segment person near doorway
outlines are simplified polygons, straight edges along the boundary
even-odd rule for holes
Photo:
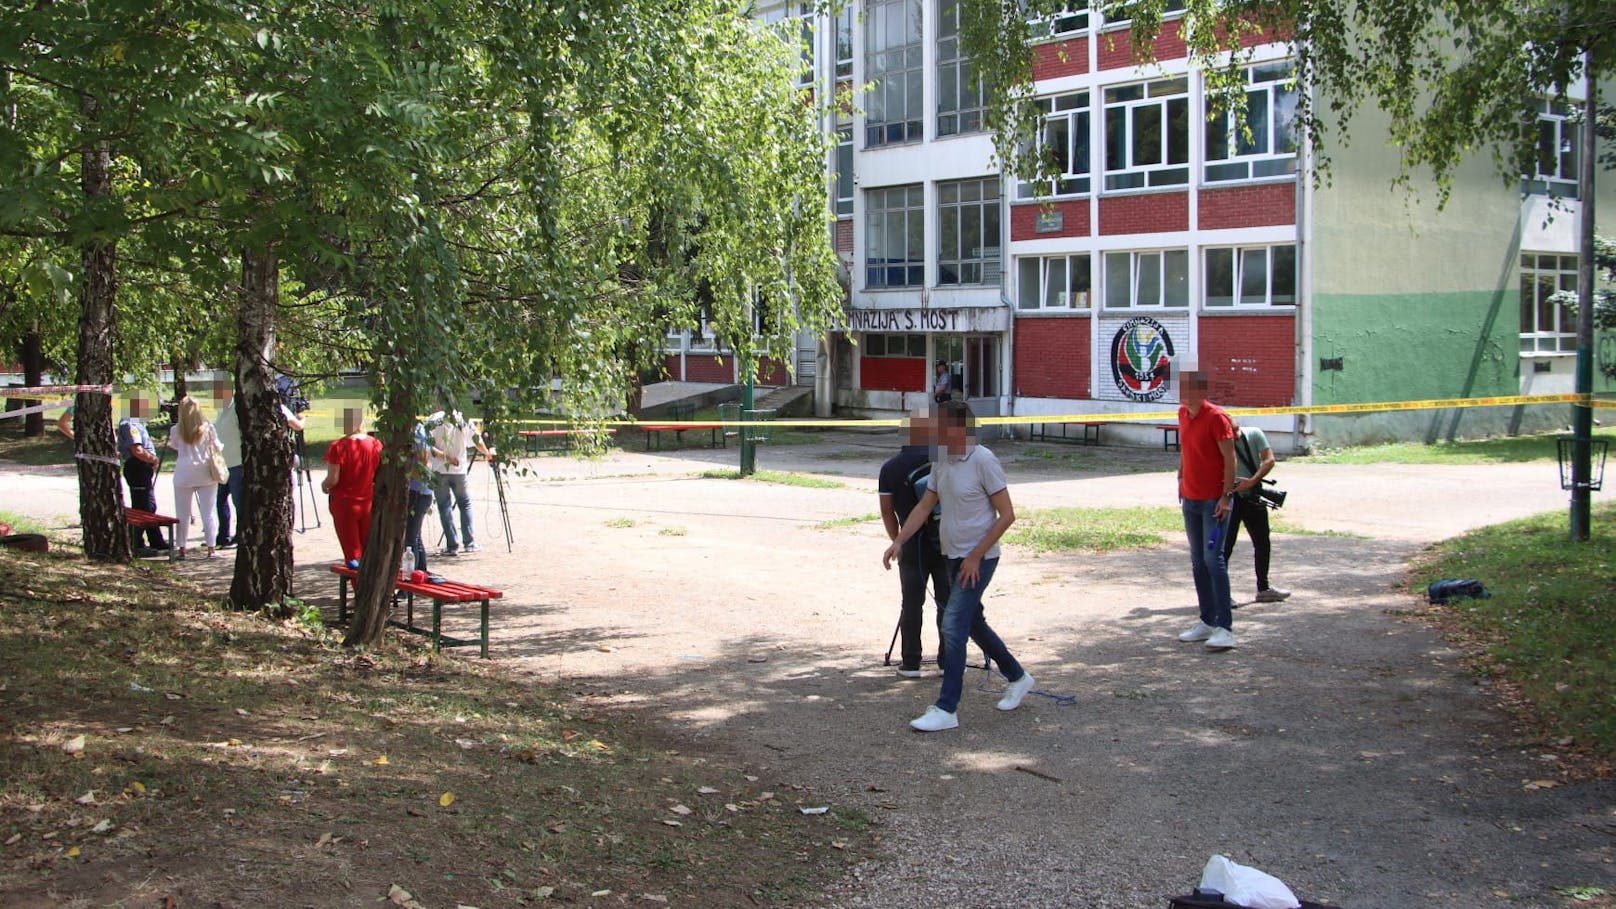
[[[1005,711],[1017,709],[1034,682],[985,620],[982,599],[1000,560],[999,539],[1016,518],[1002,466],[990,450],[976,443],[974,414],[964,401],[951,401],[939,407],[940,447],[928,488],[883,555],[883,565],[890,570],[892,561],[902,556],[904,544],[923,529],[934,507],[941,505],[940,548],[949,561],[950,593],[943,615],[944,663],[940,694],[936,702],[910,724],[916,731],[931,732],[958,728],[957,710],[962,695],[967,640],[974,640],[1010,683],[996,706]]]
[[[945,360],[938,360],[935,364],[935,375],[932,395],[934,402],[940,404],[952,399],[953,383],[948,364]]]
[[[1241,525],[1245,526],[1253,547],[1257,586],[1256,603],[1270,603],[1280,602],[1290,597],[1290,591],[1270,586],[1271,543],[1268,508],[1258,493],[1264,480],[1276,465],[1271,445],[1261,428],[1236,424],[1235,442],[1237,480],[1228,531],[1224,544],[1225,562],[1232,555]]]
[[[1185,643],[1204,642],[1207,650],[1222,651],[1234,648],[1230,586],[1222,539],[1227,533],[1236,478],[1233,423],[1224,411],[1207,399],[1208,377],[1200,371],[1187,371],[1182,374],[1180,391],[1182,404],[1178,413],[1180,448],[1178,488],[1199,608],[1199,622],[1178,636]]]
[[[946,665],[942,645],[944,608],[949,596],[948,563],[940,550],[939,523],[934,516],[904,545],[899,564],[901,595],[900,619],[901,659],[897,674],[906,678],[919,678],[922,674],[922,623],[928,578],[933,589],[939,642],[938,666]],[[908,443],[882,465],[878,479],[879,509],[889,539],[896,539],[901,528],[913,512],[925,488],[929,487],[930,469],[937,443],[934,422],[928,408],[919,406],[909,418]]]

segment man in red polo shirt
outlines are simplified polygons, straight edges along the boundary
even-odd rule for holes
[[[1206,399],[1208,382],[1206,374],[1194,370],[1182,373],[1180,383],[1179,437],[1180,443],[1179,494],[1190,551],[1194,581],[1199,604],[1199,622],[1178,636],[1185,643],[1204,641],[1207,650],[1224,651],[1234,647],[1230,585],[1222,543],[1228,527],[1236,481],[1236,460],[1233,424],[1224,410]]]

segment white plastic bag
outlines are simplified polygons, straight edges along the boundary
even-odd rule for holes
[[[1224,901],[1252,909],[1299,909],[1300,903],[1289,888],[1277,878],[1257,869],[1236,863],[1221,855],[1213,855],[1204,869],[1200,885],[1201,889],[1221,891]]]

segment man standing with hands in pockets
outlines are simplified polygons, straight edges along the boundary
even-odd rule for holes
[[[1236,482],[1236,460],[1233,423],[1222,409],[1206,399],[1209,380],[1203,372],[1191,370],[1181,374],[1179,422],[1180,456],[1178,486],[1199,608],[1199,622],[1178,636],[1182,643],[1205,642],[1206,650],[1225,651],[1237,646],[1232,630],[1232,600],[1222,537],[1229,532],[1228,524]]]
[[[1000,554],[998,540],[1016,519],[1002,467],[991,451],[975,442],[974,417],[964,401],[948,401],[939,407],[940,448],[928,489],[883,555],[883,566],[890,570],[893,561],[902,556],[904,543],[922,529],[934,507],[941,501],[940,542],[952,583],[942,622],[944,666],[941,690],[936,703],[909,725],[922,733],[958,728],[957,709],[962,695],[967,639],[975,641],[1010,682],[997,707],[1001,710],[1016,710],[1033,684],[1033,678],[1020,665],[984,619],[982,597],[996,569]]]

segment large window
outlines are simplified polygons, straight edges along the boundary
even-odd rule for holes
[[[799,42],[803,65],[798,77],[799,84],[807,85],[813,81],[815,69],[814,14],[813,4],[789,0],[760,8],[755,15],[756,19],[776,29],[785,40]]]
[[[1576,350],[1576,322],[1572,307],[1552,299],[1558,291],[1574,294],[1578,291],[1578,257],[1574,255],[1523,253],[1521,257],[1520,332],[1520,351],[1525,354],[1572,352]]]
[[[1188,304],[1188,250],[1167,250],[1163,251],[1115,252],[1105,254],[1105,307],[1112,309],[1145,308],[1186,308]]]
[[[1281,62],[1250,67],[1247,71],[1246,109],[1243,117],[1233,116],[1228,110],[1211,115],[1206,130],[1206,156],[1205,179],[1209,182],[1252,179],[1288,175],[1296,173],[1296,118],[1299,95],[1296,87],[1293,63]]]
[[[926,358],[926,337],[922,334],[906,334],[866,333],[863,340],[863,352],[865,357]]]
[[[1038,138],[1040,149],[1046,149],[1054,160],[1057,176],[1047,184],[1021,182],[1018,186],[1018,198],[1024,199],[1037,197],[1083,195],[1091,191],[1090,128],[1091,117],[1089,93],[1085,91],[1041,99],[1037,102],[1044,115],[1044,123]]]
[[[1001,281],[1000,180],[995,177],[938,183],[939,225],[938,285],[970,285],[997,284]]]
[[[836,130],[837,142],[835,153],[835,190],[834,209],[837,216],[852,215],[854,207],[854,199],[853,130],[850,124],[843,124],[839,122]]]
[[[982,81],[968,59],[962,55],[959,28],[960,13],[957,0],[939,0],[937,52],[937,101],[938,107],[937,136],[946,136],[981,131],[984,95]]]
[[[1536,141],[1535,171],[1531,176],[1529,191],[1576,199],[1578,193],[1579,149],[1579,125],[1572,117],[1571,109],[1563,102],[1545,99],[1539,102],[1535,125]]]
[[[866,288],[871,290],[920,287],[924,280],[924,190],[920,185],[867,190],[865,195],[866,233]]]
[[[854,49],[853,32],[855,19],[854,4],[847,1],[834,20],[834,32],[835,74],[838,79],[846,79],[852,77]]]
[[[923,137],[923,45],[920,0],[874,0],[864,6],[866,62],[863,76],[872,84],[867,99],[865,147],[920,141]]]
[[[1189,102],[1187,77],[1105,88],[1104,103],[1106,155],[1105,166],[1105,188],[1110,191],[1187,184],[1189,177]]]
[[[1295,305],[1296,295],[1296,257],[1294,244],[1249,247],[1211,248],[1205,251],[1205,268],[1202,292],[1205,306],[1214,307]]]
[[[1087,253],[1074,255],[1018,257],[1017,262],[1017,307],[1023,310],[1081,310],[1090,308],[1091,290],[1091,258]]]

